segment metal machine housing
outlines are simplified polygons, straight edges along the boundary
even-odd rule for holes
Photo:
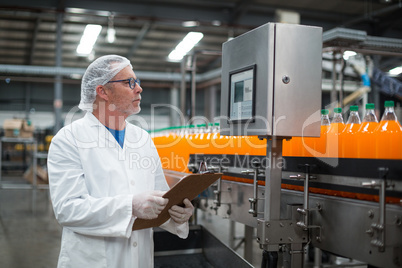
[[[287,24],[268,23],[233,39],[223,44],[222,71],[221,111],[220,130],[221,135],[250,135],[290,137],[295,136],[307,136],[316,137],[320,136],[319,123],[320,119],[321,99],[322,29],[317,27]],[[242,122],[246,127],[230,120],[229,111],[230,75],[237,70],[241,70],[251,66],[255,69],[254,80],[255,85],[253,115],[247,122]]]

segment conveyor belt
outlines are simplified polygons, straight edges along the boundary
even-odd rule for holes
[[[311,174],[315,175],[318,179],[310,181],[310,192],[315,193],[333,196],[378,202],[379,198],[378,193],[378,189],[372,188],[362,187],[360,183],[364,180],[377,179],[386,179],[393,182],[394,186],[386,190],[386,202],[389,203],[399,204],[402,199],[402,160],[374,159],[361,159],[343,158],[335,159],[307,157],[284,157],[283,163],[277,163],[283,166],[282,183],[282,188],[292,190],[303,191],[303,180],[289,179],[289,174],[299,174],[304,172],[303,166],[307,164],[310,168]],[[261,163],[261,169],[265,169],[267,162],[265,156],[241,155],[190,155],[190,163],[196,163],[196,167],[200,161],[206,161],[208,165],[218,166],[219,162],[222,166],[229,167],[229,171],[224,172],[223,180],[253,184],[253,175],[242,174],[241,171],[254,168],[252,162],[256,161]],[[259,174],[258,179],[258,185],[265,185],[265,176]],[[385,174],[381,169],[387,168],[386,176],[380,177]],[[339,177],[343,177],[343,180],[335,180]],[[335,164],[337,165],[331,165],[327,163]]]

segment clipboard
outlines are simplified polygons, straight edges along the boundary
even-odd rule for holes
[[[194,174],[188,175],[183,178],[177,183],[167,192],[162,196],[167,199],[168,197],[169,201],[164,210],[159,214],[158,218],[150,220],[146,219],[141,219],[137,218],[133,225],[133,230],[137,230],[154,227],[158,227],[167,221],[170,217],[168,210],[174,205],[183,205],[183,201],[186,197],[191,201],[202,192],[206,189],[223,175],[222,173],[207,173],[203,174]]]

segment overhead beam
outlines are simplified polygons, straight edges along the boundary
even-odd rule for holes
[[[137,36],[135,41],[129,51],[126,58],[131,59],[134,54],[134,53],[136,50],[140,45],[145,37],[149,32],[151,28],[152,24],[148,22],[149,23],[145,23]]]

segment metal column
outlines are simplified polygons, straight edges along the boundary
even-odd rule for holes
[[[253,259],[253,245],[254,239],[253,241],[254,228],[249,226],[245,225],[244,243],[244,257],[247,261],[251,263]]]
[[[282,167],[280,164],[282,160],[282,139],[275,137],[271,137],[273,138],[267,140],[267,162],[265,174],[265,193],[264,216],[265,221],[280,220],[280,211],[281,189]],[[279,251],[279,245],[268,245],[266,249],[268,251]]]
[[[214,122],[213,121],[216,115],[216,95],[217,87],[218,86],[214,85],[210,87],[209,87],[206,92],[205,103],[204,108],[205,106],[205,110],[204,113],[210,122]]]
[[[170,90],[170,103],[172,106],[170,110],[170,125],[173,126],[181,124],[183,124],[185,123],[180,120],[183,120],[183,116],[182,111],[179,110],[179,91],[177,87],[175,86],[173,86]]]
[[[54,91],[54,104],[55,120],[54,133],[57,133],[62,126],[62,109],[63,105],[62,90],[62,78],[60,74],[57,74],[55,78]],[[55,52],[56,56],[56,68],[60,68],[62,65],[62,33],[63,17],[63,13],[57,13],[57,18],[56,41],[56,48]]]

